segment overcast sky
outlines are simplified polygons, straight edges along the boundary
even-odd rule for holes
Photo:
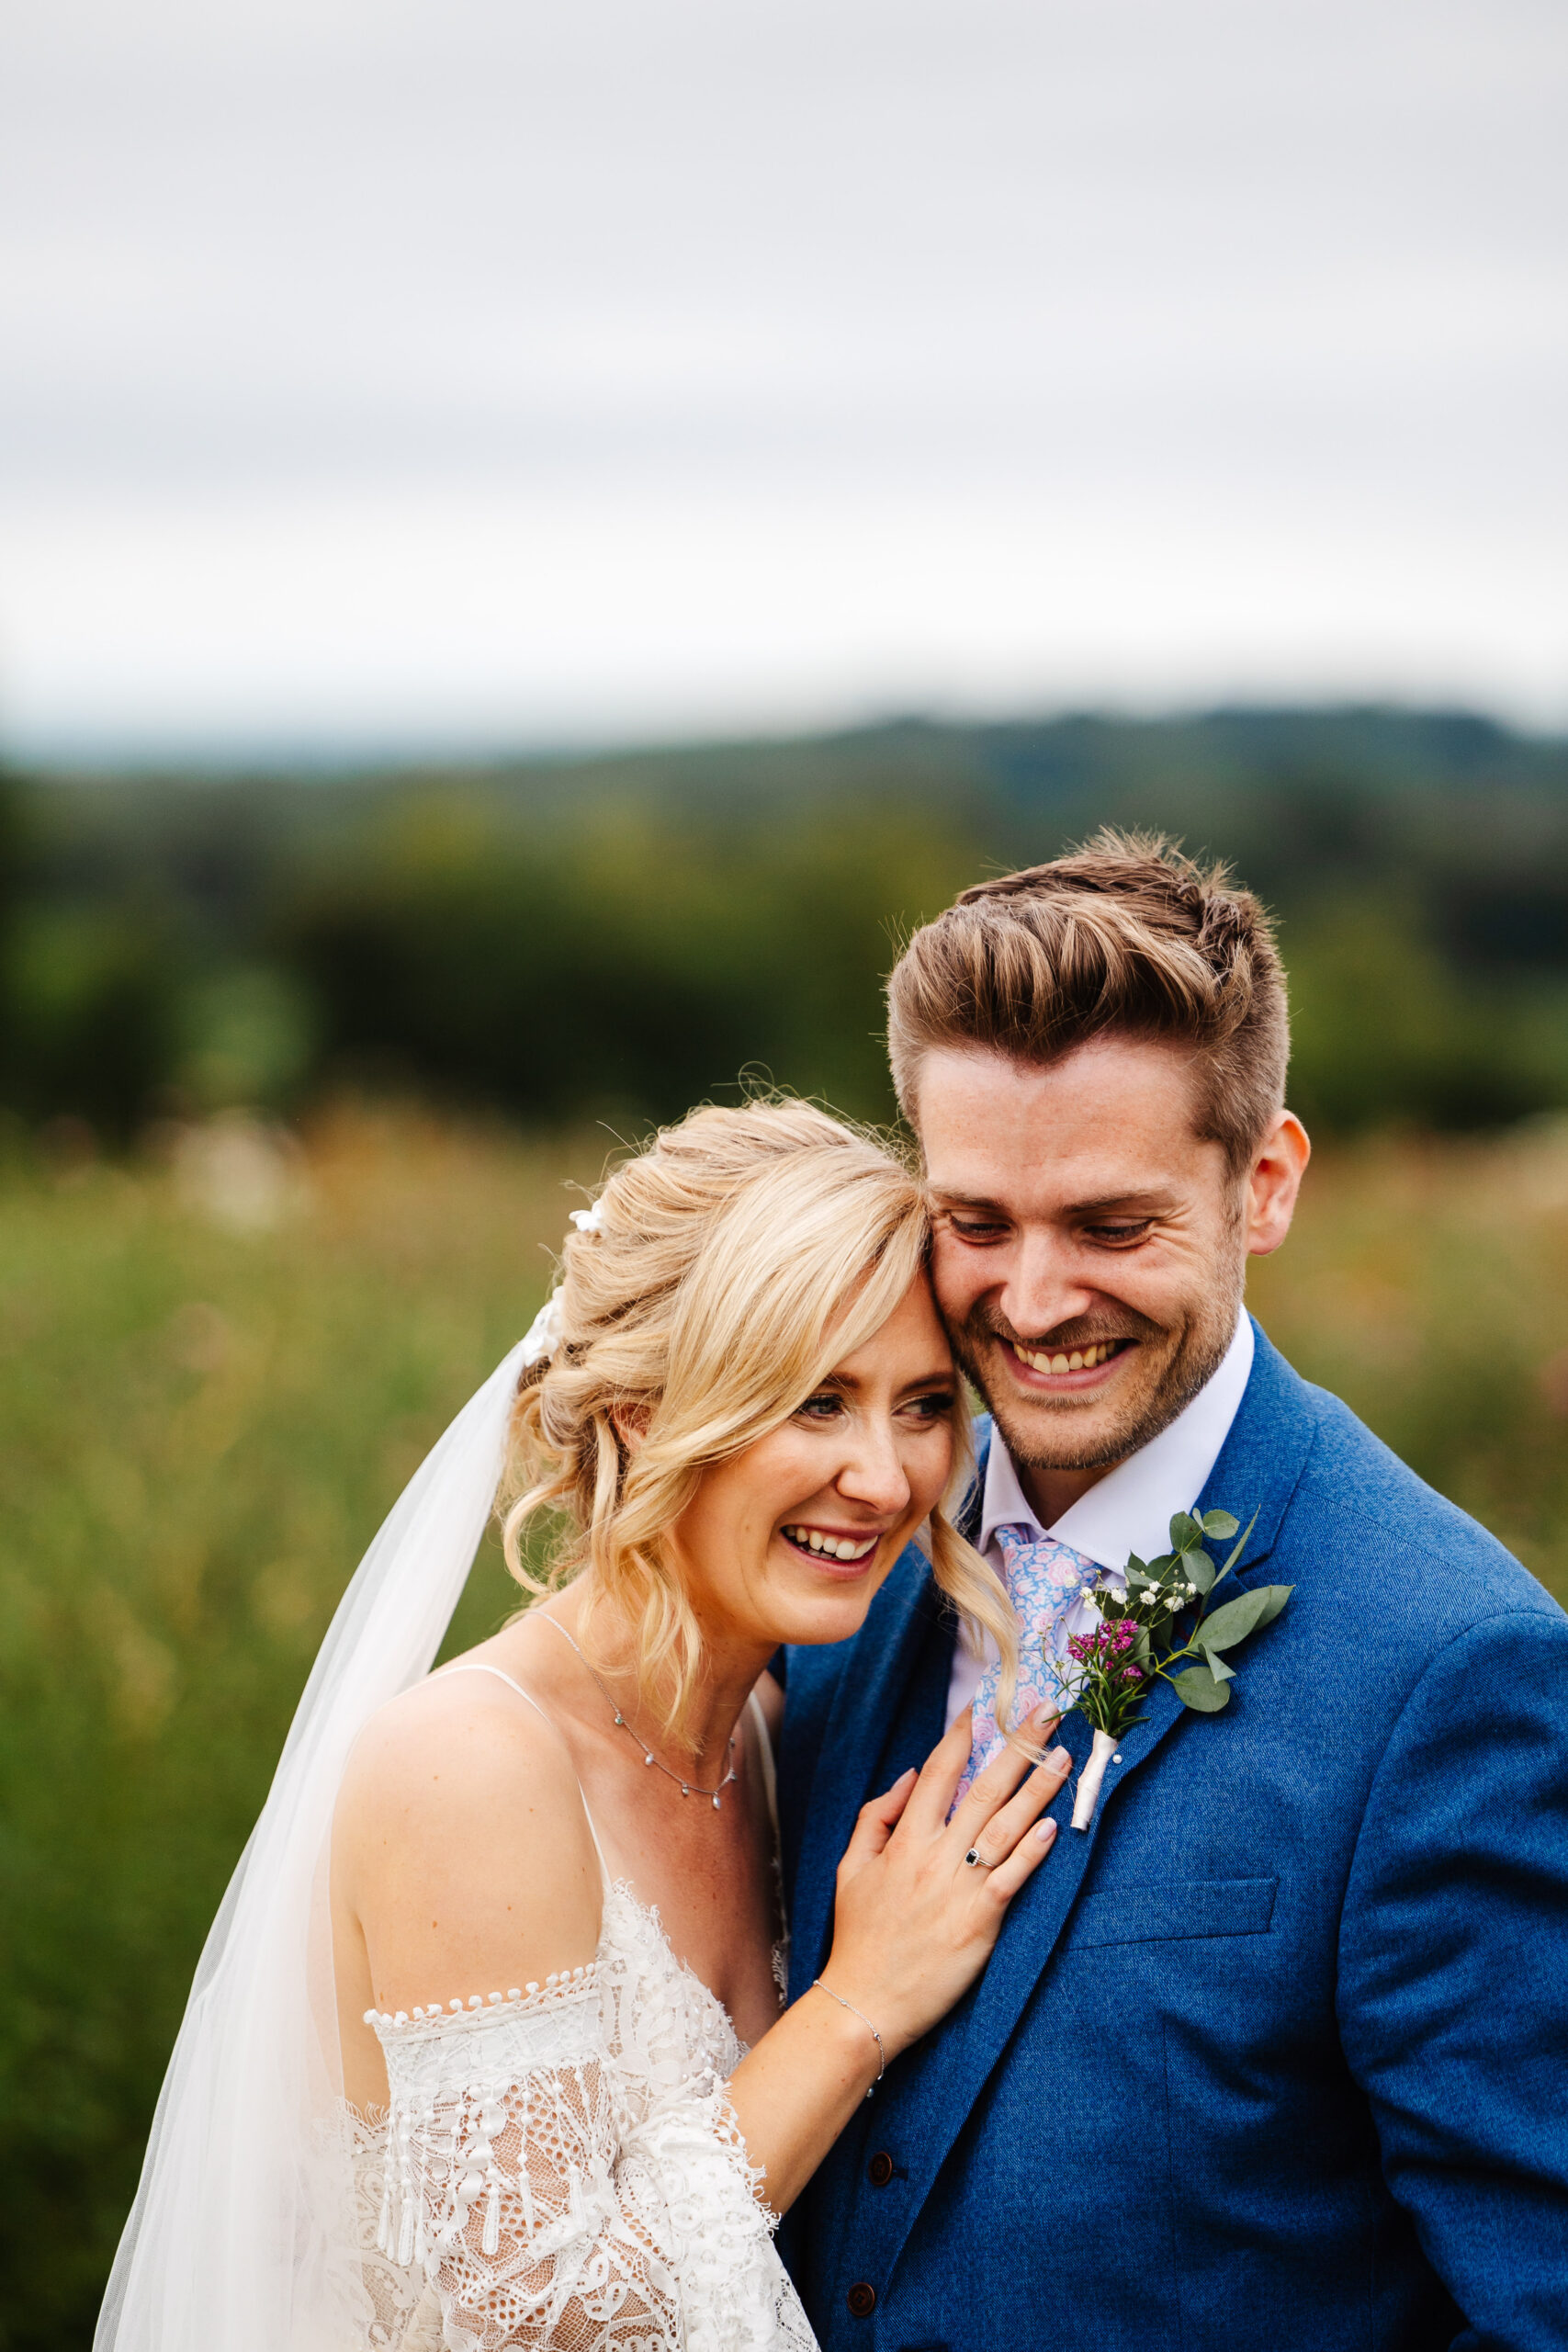
[[[1561,0],[8,0],[0,19],[0,741],[20,751],[490,746],[818,723],[880,712],[1351,694],[1473,701],[1543,724],[1568,724],[1567,10]]]

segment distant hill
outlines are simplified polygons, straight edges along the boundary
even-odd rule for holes
[[[342,1084],[413,1088],[544,1121],[599,1111],[634,1119],[664,1114],[756,1068],[874,1114],[888,1109],[877,1041],[880,982],[897,935],[980,874],[1044,858],[1104,822],[1154,826],[1227,859],[1278,912],[1297,1007],[1296,1101],[1330,1131],[1393,1121],[1477,1126],[1568,1103],[1568,741],[1525,736],[1466,711],[1234,709],[1156,721],[1088,716],[968,726],[911,718],[813,740],[662,747],[588,758],[355,775],[12,777],[0,820],[0,1099],[28,1123],[67,1114],[120,1138],[158,1112],[247,1099],[293,1109]]]

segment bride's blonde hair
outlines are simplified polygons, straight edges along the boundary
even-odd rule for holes
[[[514,1578],[535,1595],[560,1587],[589,1567],[635,1634],[643,1701],[681,1745],[703,1653],[700,1629],[670,1556],[669,1533],[694,1496],[704,1468],[739,1452],[788,1419],[833,1368],[884,1325],[925,1266],[931,1236],[924,1199],[916,1180],[877,1140],[802,1101],[778,1100],[696,1110],[610,1174],[587,1229],[568,1238],[555,1307],[558,1333],[549,1357],[525,1374],[513,1413],[502,1494],[504,1554]],[[953,1475],[931,1522],[932,1571],[964,1621],[995,1637],[1004,1664],[998,1718],[1010,1706],[1016,1665],[1014,1618],[997,1577],[953,1527],[947,1511],[974,1472],[968,1411],[958,1392]],[[525,1527],[541,1511],[558,1515],[558,1537],[544,1570],[531,1568],[521,1548]]]

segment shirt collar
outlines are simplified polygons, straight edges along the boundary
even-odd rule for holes
[[[1099,1481],[1048,1530],[1043,1528],[1024,1495],[1009,1450],[995,1425],[987,1456],[977,1549],[987,1552],[999,1525],[1021,1525],[1034,1538],[1047,1534],[1107,1568],[1123,1569],[1130,1552],[1146,1560],[1169,1549],[1169,1518],[1192,1507],[1214,1466],[1244,1395],[1252,1367],[1256,1343],[1250,1318],[1243,1309],[1228,1351],[1204,1387],[1161,1432]]]

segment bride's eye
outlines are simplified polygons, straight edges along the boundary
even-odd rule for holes
[[[801,1417],[818,1419],[831,1418],[842,1409],[842,1399],[833,1392],[823,1392],[805,1401],[798,1410]]]
[[[927,1426],[951,1419],[955,1406],[955,1392],[950,1388],[925,1393],[910,1400],[905,1409],[913,1414],[921,1424]]]

